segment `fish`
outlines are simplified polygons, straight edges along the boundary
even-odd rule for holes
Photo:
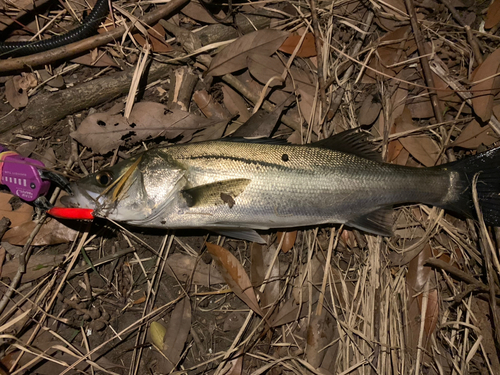
[[[475,218],[475,211],[472,191],[474,176],[478,176],[476,185],[479,202],[485,222],[489,225],[500,226],[500,147],[454,162],[433,167],[419,168],[383,163],[376,144],[369,142],[367,133],[355,129],[346,131],[320,141],[305,145],[293,145],[273,140],[224,139],[197,143],[172,145],[148,150],[70,184],[71,194],[61,200],[66,207],[92,209],[95,217],[107,218],[136,227],[175,229],[200,228],[235,238],[258,242],[264,242],[257,230],[296,228],[333,224],[342,224],[374,235],[391,236],[393,224],[392,214],[394,206],[419,203],[439,207],[464,217]]]

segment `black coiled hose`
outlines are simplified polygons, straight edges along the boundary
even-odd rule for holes
[[[82,24],[78,27],[62,35],[52,37],[52,38],[45,40],[30,42],[16,42],[8,43],[0,42],[0,58],[5,58],[13,56],[25,56],[59,47],[84,39],[93,35],[102,21],[107,16],[109,9],[108,0],[97,0],[95,5],[89,16],[85,18]]]

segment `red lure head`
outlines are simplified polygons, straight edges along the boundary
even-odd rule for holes
[[[93,214],[94,210],[86,208],[75,208],[57,207],[53,207],[47,211],[48,214],[54,217],[62,219],[86,220],[93,220],[94,216]]]

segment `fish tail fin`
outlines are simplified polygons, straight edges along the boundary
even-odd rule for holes
[[[479,204],[486,224],[494,226],[500,226],[500,146],[486,152],[455,162],[443,165],[440,168],[447,171],[453,172],[452,185],[454,188],[453,197],[449,201],[444,203],[441,207],[468,217],[477,218],[476,212],[473,199],[472,190],[475,175],[478,175],[476,186]]]

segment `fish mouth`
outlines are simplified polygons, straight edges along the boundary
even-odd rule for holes
[[[99,198],[99,193],[93,192],[79,188],[77,184],[71,183],[70,187],[72,194],[61,197],[61,202],[65,207],[74,208],[88,208],[95,209],[97,201]]]

